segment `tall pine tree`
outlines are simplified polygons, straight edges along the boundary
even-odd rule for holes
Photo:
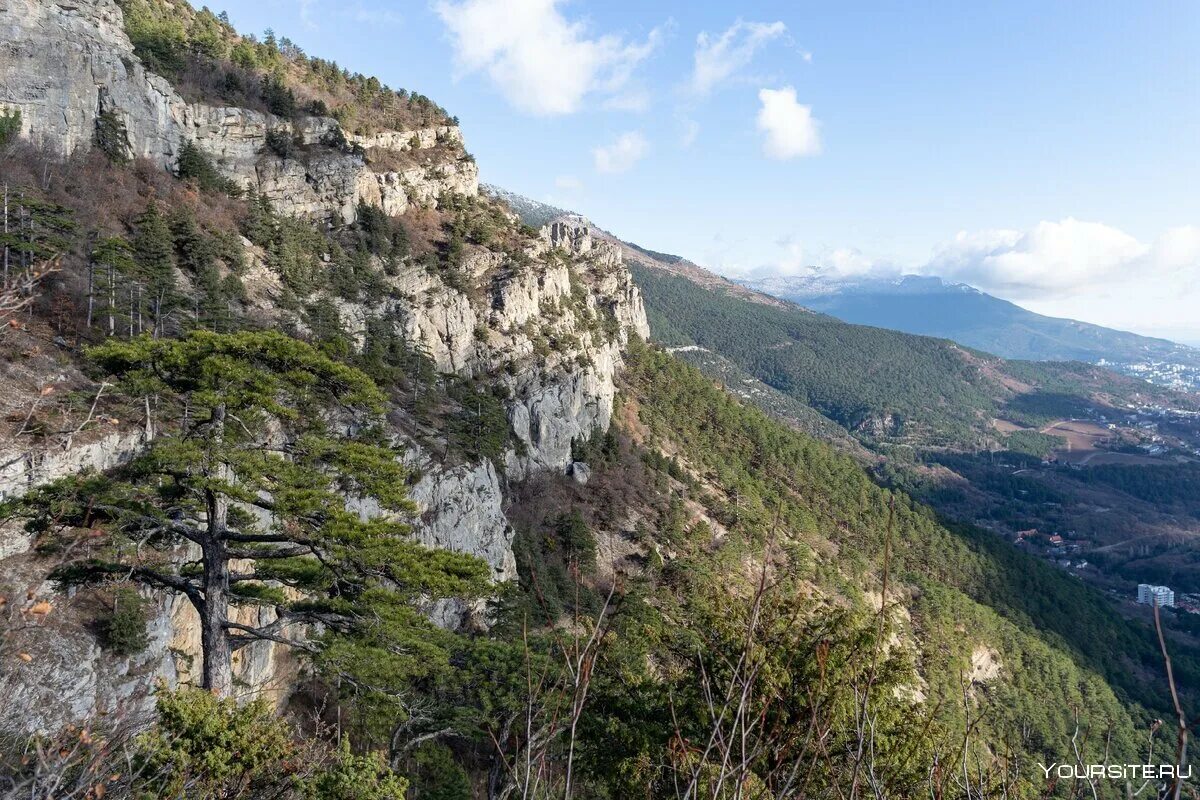
[[[136,219],[134,240],[134,258],[149,305],[153,323],[152,332],[155,337],[162,335],[168,317],[178,301],[178,292],[175,277],[174,242],[167,220],[160,211],[156,202],[151,201],[144,212]]]
[[[406,475],[395,450],[367,435],[383,410],[384,396],[366,374],[326,357],[308,345],[275,332],[220,334],[195,330],[182,339],[111,341],[90,350],[90,356],[130,400],[152,394],[161,398],[160,413],[174,417],[140,457],[110,475],[76,475],[38,489],[21,500],[19,508],[47,547],[58,543],[69,553],[76,536],[87,540],[90,557],[64,565],[54,576],[66,585],[131,579],[156,590],[183,594],[200,617],[204,687],[224,696],[232,690],[232,652],[254,641],[267,640],[293,645],[316,654],[335,644],[338,663],[368,663],[353,655],[357,647],[401,651],[430,637],[420,632],[428,624],[413,607],[436,598],[476,596],[487,582],[487,566],[473,557],[421,547],[410,539],[402,518],[414,510],[405,493]],[[251,604],[274,609],[274,621],[260,625],[239,623],[233,609]],[[318,622],[327,633],[319,641],[298,637],[295,626]],[[388,512],[369,519],[354,508],[370,506]]]

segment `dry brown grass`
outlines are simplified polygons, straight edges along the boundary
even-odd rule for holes
[[[214,193],[202,194],[149,161],[139,160],[128,166],[113,165],[101,154],[95,151],[78,155],[64,161],[30,146],[19,143],[0,154],[0,183],[21,188],[72,210],[81,234],[92,230],[101,235],[120,235],[128,233],[133,222],[152,199],[174,209],[181,206],[190,208],[200,226],[214,231],[237,231],[239,219],[246,215],[246,201]]]
[[[445,225],[450,219],[450,215],[438,209],[412,207],[402,216],[398,218],[403,226],[409,238],[412,254],[416,259],[432,253],[436,253],[446,241]]]

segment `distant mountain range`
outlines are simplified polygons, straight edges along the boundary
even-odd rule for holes
[[[571,211],[537,201],[495,185],[486,183],[480,183],[480,190],[489,195],[504,201],[520,218],[522,222],[533,227],[538,228],[559,217],[576,213]]]
[[[1158,362],[1196,369],[1200,367],[1200,349],[1079,321],[1040,315],[961,283],[952,283],[936,277],[910,275],[897,278],[840,279],[818,275],[802,277],[776,277],[738,282],[746,286],[850,322],[944,338],[1007,358],[1033,360],[1077,360],[1095,363],[1103,361],[1127,367]]]
[[[1149,337],[1079,321],[1041,315],[966,285],[935,277],[911,275],[894,278],[846,278],[821,273],[800,277],[778,276],[753,280],[726,280],[680,257],[651,250],[599,231],[624,247],[627,261],[666,269],[704,285],[722,284],[721,289],[761,303],[777,298],[850,323],[945,339],[1004,358],[1037,361],[1082,361],[1103,366],[1163,386],[1194,391],[1200,388],[1200,349],[1157,338]],[[570,212],[497,187],[484,185],[483,190],[506,201],[527,225],[539,226]]]

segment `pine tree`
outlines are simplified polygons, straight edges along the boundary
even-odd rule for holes
[[[166,320],[177,302],[177,287],[175,278],[174,247],[173,238],[166,219],[158,209],[157,203],[152,201],[135,223],[134,258],[144,288],[150,300],[153,323],[153,336],[162,335]]]
[[[121,237],[107,237],[96,242],[91,255],[97,274],[98,293],[105,298],[107,325],[106,331],[109,336],[115,335],[117,321],[122,315],[118,303],[118,297],[124,294],[124,285],[133,278],[136,270],[132,246],[129,241]]]
[[[247,644],[264,639],[296,646],[316,655],[332,646],[330,664],[366,664],[356,648],[397,647],[395,640],[422,641],[424,620],[412,607],[419,601],[477,594],[486,583],[487,565],[467,555],[425,549],[410,540],[401,517],[414,511],[405,494],[405,471],[393,450],[366,435],[383,410],[383,395],[366,375],[278,332],[220,334],[195,330],[182,339],[139,338],[126,342],[110,341],[88,352],[128,399],[158,395],[160,413],[176,417],[136,460],[111,475],[80,474],[42,487],[20,500],[19,512],[31,517],[28,529],[74,553],[69,543],[78,535],[87,541],[91,557],[63,565],[54,575],[64,585],[130,580],[158,590],[185,595],[200,616],[203,687],[227,696],[232,688],[231,653]],[[274,608],[275,621],[257,626],[234,622],[233,609],[247,604]],[[290,626],[318,622],[328,633],[320,640],[297,640]],[[367,520],[347,504],[375,505],[390,514]],[[190,543],[197,555],[186,561],[179,547]]]
[[[219,331],[227,329],[230,325],[229,301],[230,297],[217,265],[220,246],[216,239],[199,228],[191,211],[184,207],[173,212],[170,221],[177,262],[180,268],[192,281],[192,314],[196,325]]]
[[[216,191],[236,196],[241,193],[239,187],[231,180],[222,176],[207,155],[192,141],[185,141],[180,149],[177,161],[177,174],[180,179],[194,182],[203,191]]]

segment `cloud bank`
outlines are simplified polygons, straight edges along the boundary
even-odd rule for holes
[[[919,268],[920,272],[954,279],[1015,299],[1042,299],[1065,296],[1081,290],[1106,286],[1132,279],[1150,280],[1167,278],[1182,269],[1200,266],[1200,228],[1191,225],[1168,230],[1151,243],[1144,243],[1120,229],[1101,223],[1067,218],[1057,222],[1043,221],[1027,231],[997,229],[960,233],[938,248],[931,260]]]
[[[643,42],[628,42],[614,35],[591,35],[583,23],[567,19],[560,11],[561,0],[440,0],[433,7],[449,31],[458,70],[463,74],[484,73],[513,107],[530,114],[543,116],[567,114],[579,110],[591,94],[618,108],[636,104],[637,94],[625,94],[635,67],[654,50],[661,36],[656,28]]]

